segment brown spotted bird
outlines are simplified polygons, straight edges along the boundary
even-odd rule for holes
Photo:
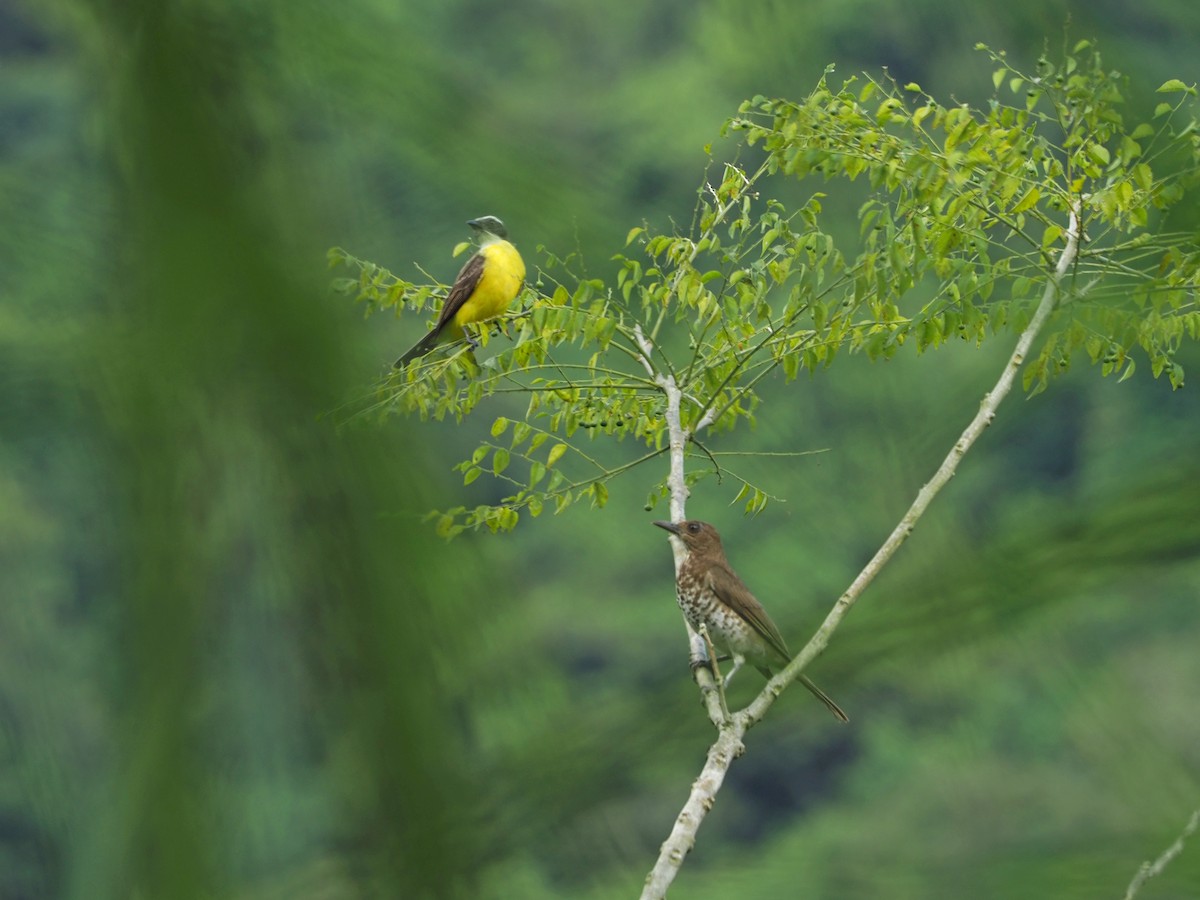
[[[732,569],[724,553],[719,534],[712,525],[701,521],[689,520],[674,523],[656,520],[653,524],[668,531],[672,541],[680,541],[687,553],[677,571],[676,590],[678,605],[694,630],[704,624],[715,649],[733,658],[734,665],[725,677],[726,685],[746,660],[767,677],[790,662],[791,656],[777,627],[761,604]],[[802,673],[798,680],[845,723],[849,718],[836,703]]]

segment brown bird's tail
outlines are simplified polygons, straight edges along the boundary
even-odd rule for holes
[[[848,723],[849,719],[845,712],[822,690],[806,676],[802,674],[797,678],[811,693],[824,703],[829,710],[839,719],[843,722]]]
[[[413,359],[418,358],[432,351],[436,345],[439,333],[436,329],[428,333],[411,348],[398,358],[394,364],[394,368],[398,369],[402,368]]]

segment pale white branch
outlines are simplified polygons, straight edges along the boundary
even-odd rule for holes
[[[685,508],[690,491],[686,484],[685,471],[685,450],[689,435],[681,423],[681,393],[672,375],[661,376],[662,386],[667,399],[666,411],[670,457],[668,484],[670,495],[670,506],[672,521],[681,521],[686,517]],[[677,563],[683,558],[683,551],[677,550]],[[679,542],[672,542],[674,548]]]
[[[1149,879],[1162,873],[1170,862],[1182,852],[1185,842],[1200,826],[1200,808],[1192,813],[1188,822],[1179,836],[1154,862],[1144,862],[1130,884],[1124,896],[1124,900],[1132,900]]]
[[[1078,214],[1073,210],[1070,214],[1066,234],[1067,240],[1031,320],[1019,337],[1015,348],[991,391],[984,395],[979,409],[932,477],[920,490],[908,510],[875,554],[835,604],[811,639],[787,667],[779,673],[745,710],[751,725],[762,717],[778,695],[781,689],[795,679],[811,661],[824,651],[832,634],[860,596],[906,540],[934,498],[955,474],[959,463],[994,419],[998,407],[1011,390],[1016,377],[1036,338],[1058,302],[1062,279],[1076,260],[1080,239]]]
[[[653,361],[653,343],[638,324],[633,331],[644,367],[664,394],[666,401],[666,419],[668,428],[669,472],[667,480],[671,521],[683,521],[686,517],[686,503],[689,493],[685,476],[685,452],[688,435],[682,424],[682,394],[673,375],[656,370]],[[684,618],[688,638],[689,658],[710,719],[718,729],[729,717],[712,672],[708,667],[709,656],[704,639]],[[676,573],[682,564],[685,554],[676,541],[670,541]]]
[[[711,406],[695,424],[691,433],[699,433],[712,424],[715,418],[715,406]]]
[[[716,740],[710,748],[702,771],[693,784],[691,794],[677,818],[670,834],[662,846],[658,861],[647,877],[640,900],[659,900],[663,898],[695,842],[695,836],[700,824],[713,804],[732,761],[744,751],[742,740],[744,730],[735,723],[730,727],[721,729]]]
[[[639,322],[634,329],[634,335],[642,364],[650,378],[662,388],[661,375],[656,369],[653,362],[653,345],[644,332]]]
[[[928,483],[922,487],[912,505],[866,567],[834,605],[822,625],[792,662],[771,680],[751,704],[723,723],[714,718],[719,731],[705,764],[646,881],[640,900],[662,900],[693,844],[701,822],[715,800],[729,766],[743,750],[742,738],[747,730],[760,720],[777,696],[821,653],[847,612],[912,531],[934,497],[953,476],[961,459],[992,421],[999,405],[1008,393],[1035,340],[1059,300],[1062,279],[1073,264],[1078,252],[1080,222],[1076,211],[1072,209],[1066,234],[1067,240],[1030,323],[1019,337],[1016,346],[993,389],[983,397],[979,410]],[[678,439],[679,473],[682,478],[683,450],[688,436],[679,422],[679,391],[672,380],[666,385],[673,472]],[[695,430],[708,426],[704,416],[696,423]],[[677,513],[672,492],[672,514]],[[677,511],[682,518],[682,500]],[[711,719],[713,703],[709,701]]]

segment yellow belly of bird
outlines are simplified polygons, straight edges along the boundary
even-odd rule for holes
[[[525,266],[519,253],[511,243],[498,239],[479,250],[484,259],[483,273],[472,295],[454,316],[453,322],[461,332],[461,325],[487,320],[501,315],[520,291],[525,275]]]

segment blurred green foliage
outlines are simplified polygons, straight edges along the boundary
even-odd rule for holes
[[[0,386],[0,897],[623,897],[635,894],[700,762],[711,732],[690,683],[666,546],[642,510],[648,485],[613,492],[603,513],[578,510],[515,535],[437,541],[420,515],[450,498],[481,502],[444,463],[468,456],[479,437],[446,424],[334,430],[335,412],[412,340],[414,323],[364,323],[325,292],[324,249],[339,244],[415,279],[414,262],[446,281],[465,218],[501,214],[529,259],[542,244],[586,273],[608,276],[630,226],[690,218],[709,142],[745,97],[805,92],[831,61],[844,73],[881,67],[936,94],[986,98],[993,66],[969,48],[980,39],[1025,67],[1062,41],[1066,2],[971,8],[927,0],[906,10],[878,2],[631,4],[586,9],[570,3],[95,3],[59,1],[0,7]],[[1169,844],[1200,800],[1200,718],[1196,712],[1200,523],[1192,493],[1199,412],[1191,387],[1172,393],[1142,370],[1120,386],[1076,371],[1005,415],[815,668],[855,721],[841,731],[807,704],[782,701],[749,741],[675,891],[682,897],[1118,896],[1141,862]],[[831,376],[763,387],[776,413],[715,449],[826,451],[799,460],[759,457],[743,474],[784,500],[750,521],[727,507],[739,485],[711,485],[691,499],[692,513],[719,523],[731,557],[793,644],[812,627],[890,527],[972,411],[1006,351],[953,343],[919,360],[844,358]],[[1194,83],[1198,14],[1189,3],[1073,9],[1072,36],[1098,37],[1108,63],[1134,77],[1128,108],[1154,110],[1153,88],[1172,76]],[[1200,879],[1200,855],[1190,847],[1144,895],[1188,897]]]

